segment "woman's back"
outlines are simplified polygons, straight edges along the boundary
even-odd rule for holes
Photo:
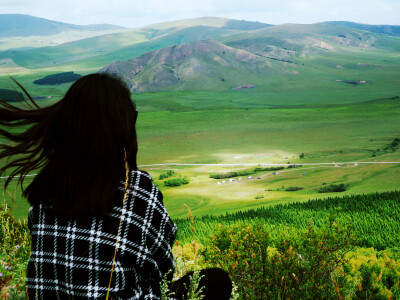
[[[123,206],[115,206],[105,218],[73,218],[62,216],[56,217],[49,208],[45,209],[43,205],[32,206],[29,215],[29,226],[32,238],[32,253],[28,265],[26,283],[30,299],[54,299],[77,298],[93,299],[105,297],[108,289],[112,266],[114,264],[110,293],[111,298],[130,299],[158,299],[160,295],[160,285],[161,277],[174,267],[171,249],[176,233],[176,227],[169,217],[162,202],[162,195],[153,184],[150,176],[146,173],[138,171],[132,171],[125,201]],[[115,262],[114,259],[115,249],[117,249]],[[121,189],[125,188],[121,182]]]
[[[0,135],[8,140],[8,144],[0,143],[0,159],[10,158],[0,169],[0,175],[11,169],[5,184],[5,189],[12,178],[19,175],[21,186],[26,175],[33,171],[39,172],[23,193],[31,205],[28,222],[32,240],[26,280],[29,299],[89,299],[104,298],[108,295],[118,299],[161,299],[161,278],[169,273],[168,279],[172,280],[174,265],[171,247],[176,235],[176,227],[168,215],[162,202],[162,194],[154,185],[149,174],[137,170],[136,156],[137,152],[136,122],[137,112],[128,87],[119,79],[106,74],[91,74],[77,80],[70,88],[63,99],[49,107],[39,108],[27,92],[26,95],[34,105],[25,110],[0,100]],[[231,282],[225,271],[209,269],[201,273],[200,286],[204,286],[205,299],[229,299],[232,287]],[[171,287],[178,299],[185,299],[190,273],[179,280],[172,283]],[[8,130],[3,128],[25,127],[25,131]]]

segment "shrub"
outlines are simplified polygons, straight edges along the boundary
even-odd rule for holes
[[[269,171],[275,171],[284,169],[284,167],[268,167],[266,168],[258,167],[254,169],[254,172]]]
[[[305,188],[301,187],[288,187],[284,190],[287,191],[295,191],[302,190]]]
[[[393,260],[390,257],[386,256],[382,264],[376,257],[362,263],[358,269],[352,271],[357,274],[358,284],[355,295],[357,299],[399,299],[400,293],[400,263]]]
[[[338,192],[342,192],[347,190],[347,189],[346,185],[342,183],[343,184],[334,184],[326,185],[322,187],[318,190],[318,193],[323,193]]]
[[[173,187],[174,186],[179,186],[190,183],[189,182],[189,180],[185,177],[183,178],[177,178],[164,181],[164,185],[167,186]]]
[[[339,226],[336,222],[334,217],[330,217],[327,223],[323,228],[316,230],[309,223],[308,230],[299,235],[293,234],[288,237],[283,235],[276,243],[276,248],[273,248],[266,229],[260,225],[251,226],[236,224],[232,226],[219,226],[214,234],[210,239],[210,244],[203,253],[206,261],[213,265],[225,269],[238,287],[239,293],[243,299],[322,299],[340,298],[354,288],[346,278],[346,274],[338,268],[346,262],[345,254],[352,249],[355,239],[349,226]]]
[[[300,164],[293,164],[286,167],[289,169],[292,168],[302,167],[302,165]]]
[[[159,175],[158,180],[160,180],[168,178],[173,176],[174,174],[175,176],[175,172],[172,170],[168,170],[167,172]]]
[[[235,171],[224,173],[216,173],[210,174],[210,176],[208,177],[215,179],[222,179],[234,177],[243,176],[247,176],[255,173],[254,171],[248,170],[243,170],[241,171]]]
[[[299,156],[300,159],[304,159],[305,158],[305,154],[303,153],[302,152]]]
[[[399,145],[400,143],[400,139],[398,138],[396,138],[392,141],[391,146],[394,147],[400,146]]]
[[[30,253],[30,242],[29,233],[26,222],[22,222],[15,220],[8,206],[4,202],[0,207],[0,272],[3,276],[0,276],[0,299],[21,299],[25,298],[25,272]]]

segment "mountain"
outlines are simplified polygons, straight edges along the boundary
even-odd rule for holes
[[[339,25],[358,29],[372,32],[387,35],[400,36],[400,26],[398,25],[373,25],[356,23],[352,22],[340,21],[328,21],[321,24],[324,24]]]
[[[175,40],[175,45],[142,54],[137,47],[150,46],[148,42],[127,47],[135,54],[131,59],[115,61],[100,71],[119,75],[125,79],[133,92],[140,92],[192,90],[226,90],[234,88],[254,85],[259,88],[265,88],[274,80],[299,82],[296,77],[306,82],[309,80],[323,82],[329,86],[333,86],[339,82],[365,81],[374,78],[381,72],[399,74],[394,54],[400,48],[400,37],[384,35],[339,24],[320,24],[307,25],[287,24],[265,27],[254,30],[232,31],[212,40],[202,40],[182,44],[182,39]],[[189,27],[184,30],[192,30],[197,27]],[[173,43],[175,39],[168,39],[168,43]],[[186,34],[186,39],[194,35]],[[154,40],[155,46],[161,46]],[[123,55],[129,55],[128,51]]]
[[[144,92],[170,90],[198,89],[209,90],[221,88],[225,89],[235,87],[243,82],[244,77],[245,79],[254,82],[261,75],[273,74],[276,70],[273,64],[265,59],[254,54],[243,50],[233,48],[212,40],[203,40],[195,42],[176,45],[150,52],[128,60],[115,62],[103,68],[100,72],[119,75],[128,83],[132,92]]]
[[[100,67],[108,64],[116,60],[124,60],[151,51],[177,44],[197,41],[207,39],[213,39],[217,40],[226,36],[242,32],[254,31],[259,28],[266,28],[272,25],[255,22],[240,21],[221,18],[206,17],[204,18],[199,18],[162,23],[122,32],[93,37],[66,43],[56,46],[44,47],[36,49],[14,49],[0,52],[0,59],[11,59],[20,66],[30,68],[45,67],[79,61]]]
[[[73,71],[85,74],[100,70],[118,74],[126,79],[133,92],[195,90],[230,90],[234,88],[255,86],[254,91],[268,90],[272,87],[285,87],[285,91],[296,86],[306,86],[310,82],[319,82],[324,89],[329,89],[352,82],[366,82],[365,87],[384,90],[398,78],[398,53],[400,49],[400,36],[393,35],[397,26],[393,26],[391,34],[384,34],[380,25],[370,25],[362,29],[356,28],[360,24],[347,22],[329,22],[305,25],[293,24],[273,25],[220,18],[207,17],[162,23],[116,33],[98,36],[66,43],[56,46],[19,50],[14,49],[0,52],[0,68],[16,73],[25,68],[43,76],[63,71]],[[385,82],[379,81],[384,77]]]
[[[156,30],[160,30],[170,28],[185,28],[199,26],[206,26],[226,29],[241,30],[254,30],[269,27],[274,25],[264,23],[242,20],[237,20],[225,18],[215,17],[202,17],[200,18],[195,18],[179,20],[159,23],[146,26],[141,28],[150,28]]]
[[[42,36],[51,35],[70,30],[80,30],[99,31],[121,29],[124,27],[108,24],[86,25],[77,25],[59,22],[22,14],[0,14],[0,37],[23,36],[32,36],[30,35]]]
[[[221,40],[224,44],[251,52],[261,56],[283,60],[291,60],[294,58],[315,55],[321,50],[338,51],[344,52],[349,51],[351,47],[368,48],[373,48],[377,39],[373,34],[368,33],[358,30],[335,25],[321,24],[302,25],[294,24],[284,24],[259,30],[253,33],[247,34],[238,34],[229,36]]]

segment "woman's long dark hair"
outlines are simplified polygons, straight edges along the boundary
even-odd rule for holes
[[[56,215],[65,215],[77,217],[90,215],[103,216],[123,198],[118,188],[125,179],[125,154],[130,169],[136,169],[137,139],[135,125],[137,113],[134,103],[130,100],[130,91],[121,80],[106,74],[91,74],[78,79],[59,102],[44,108],[39,108],[26,91],[19,85],[32,103],[36,105],[23,109],[0,100],[0,134],[10,142],[0,144],[0,159],[8,158],[5,164],[0,170],[0,175],[10,168],[11,172],[5,183],[5,189],[13,177],[20,175],[19,182],[22,186],[25,175],[37,169],[38,174],[23,192],[32,206],[42,203],[47,207],[51,207]]]

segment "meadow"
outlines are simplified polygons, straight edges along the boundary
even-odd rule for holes
[[[297,255],[307,253],[319,259],[315,263],[324,273],[329,268],[329,284],[316,285],[317,279],[309,275],[310,282],[302,282],[303,291],[311,294],[297,294],[300,298],[318,294],[313,285],[330,291],[326,298],[386,298],[400,299],[400,273],[398,245],[400,233],[399,224],[400,148],[396,140],[400,139],[400,98],[398,46],[400,38],[373,34],[377,47],[348,46],[336,43],[333,48],[325,49],[339,33],[329,27],[311,29],[321,39],[319,45],[292,46],[307,31],[295,34],[290,25],[257,31],[248,42],[245,34],[233,29],[223,29],[211,29],[199,26],[175,31],[165,27],[146,28],[130,33],[98,37],[59,46],[33,50],[31,54],[15,51],[13,59],[22,67],[11,74],[34,96],[46,97],[37,101],[42,107],[60,100],[71,84],[39,86],[32,82],[49,74],[72,71],[84,75],[94,72],[116,59],[123,59],[167,46],[194,40],[201,34],[241,49],[256,49],[259,37],[287,51],[285,61],[269,60],[270,74],[259,76],[255,73],[245,78],[230,69],[225,81],[217,80],[214,73],[197,79],[190,90],[172,90],[131,94],[139,112],[137,126],[139,147],[138,162],[140,169],[148,171],[164,195],[164,204],[179,228],[174,254],[177,260],[177,272],[209,265],[218,265],[228,270],[233,278],[243,278],[250,269],[253,278],[258,278],[280,297],[293,294],[285,288],[292,287],[300,293],[296,281],[288,272],[314,270],[311,264],[304,265]],[[18,263],[11,265],[20,272],[13,279],[13,286],[22,289],[23,265],[29,251],[25,221],[29,205],[23,196],[15,178],[1,196],[10,210],[4,209],[3,219],[16,227],[15,238],[7,229],[4,234],[13,244],[8,248],[4,244],[1,262],[18,255]],[[211,174],[224,174],[230,172],[244,172],[253,176],[233,176],[234,180],[210,178]],[[12,82],[5,74],[0,76],[0,87],[14,89]],[[321,189],[334,185],[344,185],[345,191],[320,193]],[[164,181],[184,178],[190,183],[169,187]],[[323,249],[320,245],[337,249],[325,257],[313,255]],[[266,262],[280,272],[266,273],[255,268],[265,266]],[[267,35],[279,33],[279,29],[287,35],[287,43]],[[251,299],[247,294],[252,288],[241,286],[242,298]],[[232,90],[244,84],[255,84],[252,89]],[[267,236],[264,244],[253,238],[259,234]],[[342,263],[335,268],[328,264],[339,257]],[[222,244],[227,247],[219,253],[215,247]],[[277,165],[284,168],[276,171],[266,169]],[[254,244],[244,244],[243,237],[253,240]],[[29,184],[34,177],[27,177],[24,184]],[[366,81],[362,84],[348,84],[356,81]],[[161,177],[172,169],[168,178]],[[245,246],[255,253],[243,251]],[[318,238],[313,240],[313,229]],[[208,62],[214,67],[218,62]],[[128,43],[127,36],[134,38]],[[198,251],[197,245],[206,252]],[[264,286],[255,282],[253,286]]]
[[[264,108],[200,109],[189,111],[160,110],[156,111],[140,111],[145,104],[144,96],[134,96],[139,110],[137,129],[139,142],[138,165],[145,165],[168,163],[207,164],[290,164],[360,162],[394,162],[399,160],[400,151],[396,149],[383,150],[396,138],[400,138],[400,98],[381,99],[359,103],[323,106],[294,106],[274,108]],[[144,167],[155,179],[167,169],[173,169],[181,176],[190,177],[190,184],[179,187],[164,187],[161,181],[155,180],[165,195],[165,203],[172,216],[182,216],[186,213],[183,203],[188,204],[196,215],[225,213],[224,212],[294,201],[303,201],[322,196],[316,191],[324,184],[343,183],[348,185],[348,189],[342,194],[357,194],[369,192],[394,190],[399,187],[399,164],[373,164],[343,165],[338,164],[308,166],[287,170],[276,175],[266,172],[260,172],[256,175],[262,179],[236,181],[217,186],[217,180],[208,177],[211,173],[250,169],[255,167],[237,166],[163,166]],[[28,206],[22,198],[14,180],[8,191],[17,193],[16,216],[23,217],[26,213]],[[303,187],[300,191],[285,191],[285,187],[292,186]],[[262,195],[263,199],[254,199],[258,195]],[[304,158],[298,158],[304,152]],[[218,93],[209,96],[217,97]],[[27,178],[27,184],[32,179]]]

